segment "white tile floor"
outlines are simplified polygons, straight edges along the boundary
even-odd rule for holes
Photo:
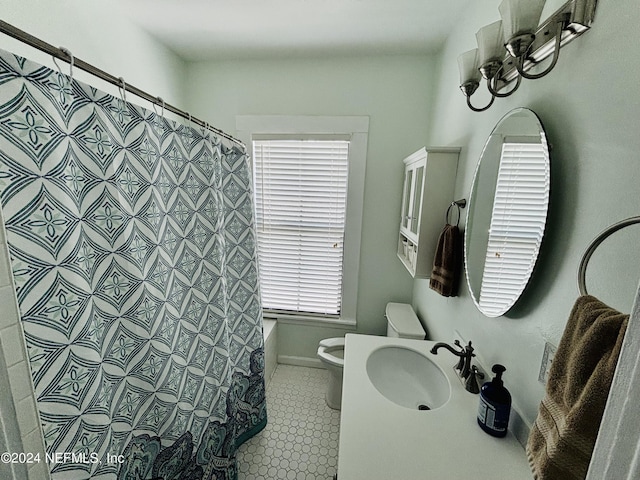
[[[328,371],[320,369],[278,364],[266,392],[268,424],[261,432],[241,446],[238,452],[238,480],[331,480],[337,469],[340,411],[329,409],[324,400]]]

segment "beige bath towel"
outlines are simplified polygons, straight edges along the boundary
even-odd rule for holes
[[[457,226],[447,224],[441,232],[435,252],[433,268],[431,273],[429,287],[441,295],[447,297],[456,296],[458,288],[461,264],[462,264],[463,245],[460,231]]]
[[[577,300],[570,315],[551,367],[546,387],[546,393],[540,405],[538,415],[529,437],[527,447],[527,454],[535,480],[572,480],[585,479],[609,392],[629,317],[614,310],[592,296],[584,295]]]

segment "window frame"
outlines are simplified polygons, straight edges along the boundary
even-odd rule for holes
[[[325,316],[302,313],[278,312],[264,311],[265,316],[270,316],[295,323],[314,323],[356,326],[361,239],[362,235],[362,223],[364,204],[364,192],[369,122],[369,116],[324,116],[270,115],[237,115],[236,120],[236,136],[251,150],[253,140],[269,138],[310,139],[345,138],[349,140],[347,203],[343,260],[342,306],[340,316]],[[253,161],[251,157],[251,167],[253,172]]]

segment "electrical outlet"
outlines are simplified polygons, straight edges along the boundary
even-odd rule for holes
[[[551,365],[556,352],[556,347],[549,343],[550,342],[545,342],[545,346],[541,364],[538,379],[540,383],[546,384],[546,383]]]

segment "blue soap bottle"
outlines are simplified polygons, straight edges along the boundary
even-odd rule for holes
[[[492,367],[495,376],[490,382],[486,382],[481,388],[480,395],[480,401],[477,418],[478,425],[487,433],[496,437],[506,437],[511,407],[511,396],[508,390],[503,386],[502,375],[506,369],[504,366],[497,364]]]

